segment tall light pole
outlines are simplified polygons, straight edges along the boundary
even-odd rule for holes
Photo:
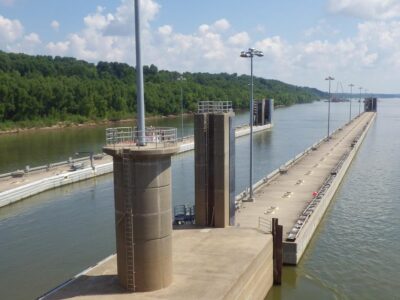
[[[183,88],[181,83],[180,87],[181,95],[181,133],[182,139],[184,136],[183,115],[184,108],[183,107]],[[177,80],[181,82],[186,81],[186,78],[182,76],[179,76]]]
[[[327,134],[327,138],[329,141],[330,135],[330,112],[331,96],[331,81],[335,79],[329,75],[328,77],[324,79],[329,81],[329,91],[328,108],[328,117]]]
[[[250,48],[246,51],[242,51],[240,55],[240,57],[245,58],[250,58],[251,64],[251,86],[250,109],[250,163],[249,186],[249,201],[253,201],[254,200],[253,195],[253,183],[252,185],[253,177],[253,137],[254,107],[253,103],[254,99],[254,91],[253,87],[254,83],[253,78],[253,60],[254,56],[260,57],[264,56],[263,52],[259,50],[257,50],[253,48]]]
[[[140,25],[140,0],[135,0],[135,32],[136,54],[136,74],[137,80],[136,84],[137,92],[137,126],[139,138],[139,145],[143,146],[146,144],[145,131],[145,113],[144,94],[143,71],[142,63],[141,58],[141,39],[140,32],[141,34]]]
[[[359,107],[359,114],[357,115],[360,115],[361,111],[361,105],[362,93],[362,89],[364,88],[360,87],[359,88],[360,92]]]
[[[355,85],[351,83],[350,85],[349,83],[350,91],[350,102],[349,100],[350,104],[350,109],[349,118],[349,122],[351,122],[352,113],[351,109],[352,111],[352,89],[354,86]]]

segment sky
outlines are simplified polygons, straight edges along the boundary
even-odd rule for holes
[[[254,60],[254,75],[279,80],[296,85],[313,87],[326,91],[329,83],[324,79],[329,75],[335,78],[332,87],[332,92],[350,92],[349,83],[355,84],[353,91],[359,92],[360,85],[371,93],[400,93],[400,0],[256,0],[250,1],[235,0],[141,0],[143,64],[155,64],[158,68],[181,72],[197,72],[250,74],[250,60],[238,57],[241,51],[252,47],[264,52],[265,56]],[[134,0],[0,0],[0,50],[38,55],[69,56],[95,63],[99,61],[119,61],[135,66],[134,17]]]

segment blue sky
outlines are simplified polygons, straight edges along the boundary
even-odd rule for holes
[[[143,19],[143,41],[144,63],[157,65],[161,69],[208,72],[249,73],[249,64],[238,56],[239,52],[250,47],[255,47],[264,51],[265,57],[257,60],[255,64],[255,75],[276,79],[298,85],[315,87],[326,90],[328,85],[323,79],[330,74],[346,88],[350,82],[365,87],[371,92],[400,93],[398,70],[400,66],[400,0],[253,0],[250,5],[244,0],[141,0]],[[52,55],[71,56],[94,62],[102,60],[134,63],[133,10],[133,0],[0,0],[0,49],[4,51]]]

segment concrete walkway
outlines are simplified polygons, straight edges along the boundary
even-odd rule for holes
[[[313,193],[319,190],[321,186],[342,157],[345,153],[351,149],[351,145],[354,139],[363,131],[363,127],[373,118],[374,113],[364,113],[360,117],[355,119],[341,130],[337,131],[328,142],[324,142],[315,150],[306,155],[294,165],[288,169],[286,173],[280,175],[267,184],[260,187],[254,194],[255,202],[251,203],[243,203],[242,207],[236,215],[236,221],[239,226],[243,228],[257,228],[259,217],[265,218],[269,220],[273,218],[278,218],[281,225],[283,225],[284,240],[297,221],[299,217],[308,204],[313,198]]]
[[[173,230],[173,283],[167,288],[153,292],[141,293],[127,293],[119,286],[116,267],[116,255],[111,256],[97,266],[78,276],[70,282],[41,299],[113,299],[117,300],[130,299],[170,299],[179,300],[202,299],[206,300],[213,299],[263,299],[272,285],[272,236],[263,234],[253,229],[228,228],[224,229],[193,229]]]
[[[56,176],[62,174],[67,174],[72,173],[70,165],[65,165],[57,167],[52,167],[48,170],[43,170],[27,173],[23,177],[15,178],[12,177],[0,178],[0,193],[5,191],[19,187],[48,177]],[[102,160],[94,160],[94,166],[97,167],[104,164],[112,163],[112,157],[108,156],[104,156]],[[83,161],[85,168],[91,167],[90,160]]]

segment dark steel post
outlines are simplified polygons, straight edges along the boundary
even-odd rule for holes
[[[273,245],[273,281],[274,285],[281,285],[282,279],[283,254],[283,227],[282,225],[278,225],[278,219],[273,217],[272,221],[272,225]]]

